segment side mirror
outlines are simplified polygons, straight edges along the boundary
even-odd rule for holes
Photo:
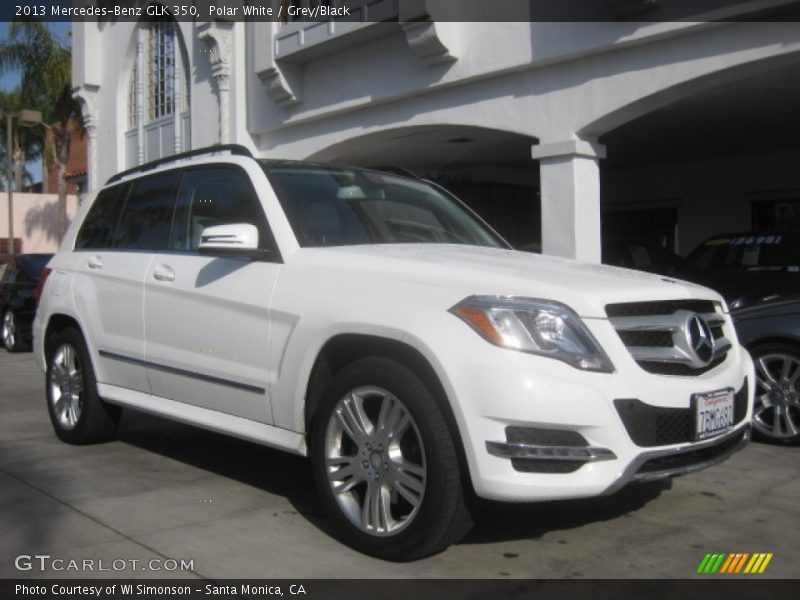
[[[259,248],[259,236],[257,228],[253,224],[241,223],[220,225],[203,228],[198,249],[200,254],[216,256],[263,256],[269,252]]]

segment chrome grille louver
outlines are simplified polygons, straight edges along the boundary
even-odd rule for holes
[[[610,321],[633,357],[641,367],[650,372],[669,375],[697,376],[717,366],[723,362],[732,344],[724,335],[725,320],[715,304],[709,301],[688,300],[684,301],[650,302],[615,304],[605,307]]]

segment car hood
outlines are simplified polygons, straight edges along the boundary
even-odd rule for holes
[[[439,297],[443,303],[453,304],[470,295],[522,296],[554,300],[567,304],[580,315],[587,318],[606,318],[605,306],[612,303],[695,298],[721,300],[720,296],[711,290],[688,282],[642,272],[554,257],[496,248],[437,244],[347,246],[322,248],[303,248],[290,258],[288,266],[314,270],[321,281],[333,276],[339,285],[362,283],[367,278],[375,290],[377,285],[393,294],[401,290],[416,297],[422,292]]]

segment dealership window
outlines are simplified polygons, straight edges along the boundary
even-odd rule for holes
[[[770,230],[783,231],[800,231],[800,191],[793,197],[789,196],[785,198],[768,200],[759,200],[752,203],[752,222],[754,231],[766,231]]]

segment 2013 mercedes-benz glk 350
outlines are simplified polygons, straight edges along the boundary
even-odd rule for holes
[[[47,271],[34,328],[36,360],[46,373],[47,406],[57,436],[76,445],[110,438],[122,406],[145,411],[310,457],[323,505],[342,540],[361,551],[386,559],[407,560],[443,550],[471,527],[473,499],[529,501],[605,495],[628,483],[681,475],[722,461],[748,440],[754,381],[752,362],[739,345],[724,300],[707,288],[643,273],[516,252],[464,205],[434,184],[382,172],[285,161],[257,160],[241,147],[216,147],[172,157],[116,175],[78,215]]]

